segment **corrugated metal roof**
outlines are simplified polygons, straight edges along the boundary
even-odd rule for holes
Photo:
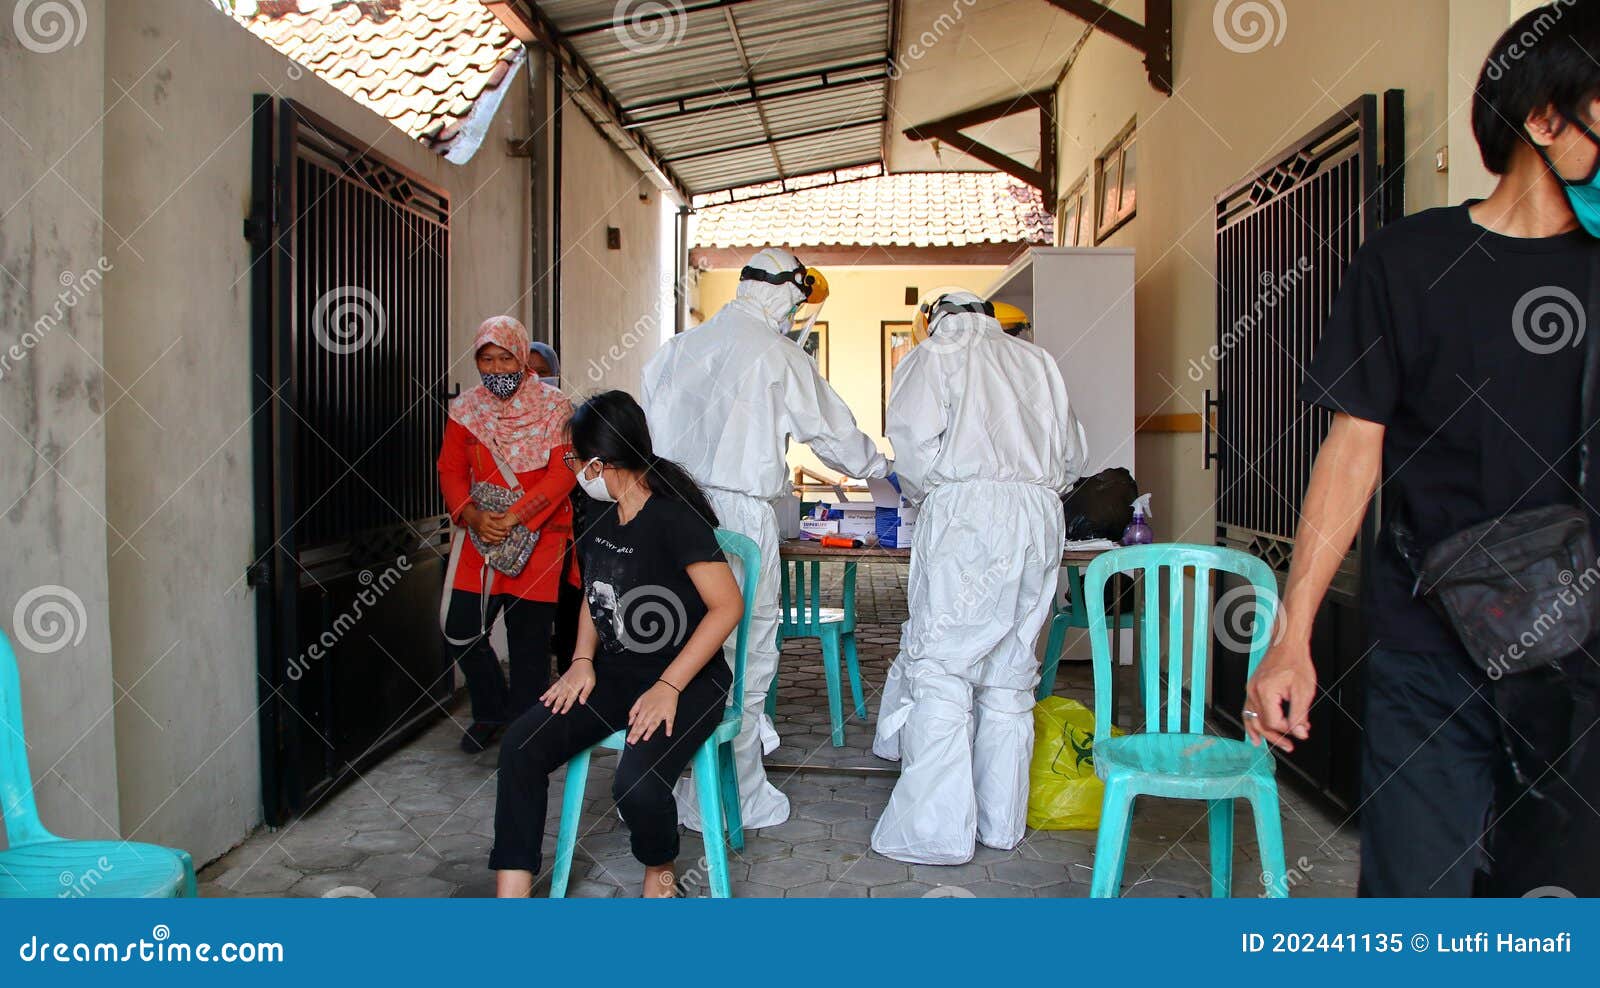
[[[537,5],[622,106],[627,126],[653,144],[691,193],[704,193],[882,160],[892,3],[883,0],[669,0],[540,0]]]

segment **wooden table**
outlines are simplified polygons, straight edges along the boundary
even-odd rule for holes
[[[851,570],[862,562],[910,564],[911,549],[868,546],[853,548],[823,546],[820,542],[806,539],[788,539],[780,542],[780,561],[839,561]],[[1122,593],[1112,593],[1113,599],[1108,625],[1112,633],[1113,701],[1114,721],[1123,721],[1123,699],[1138,697],[1138,678],[1142,673],[1141,629],[1139,620],[1133,622],[1131,674],[1135,677],[1132,689],[1122,689],[1116,680],[1121,677],[1122,655],[1120,628],[1123,616]],[[1108,550],[1068,550],[1063,552],[1062,566],[1086,566]],[[1138,614],[1142,605],[1143,586],[1136,574],[1128,574],[1134,583],[1134,613]],[[1129,713],[1133,721],[1137,721],[1138,712],[1136,698]],[[1114,586],[1108,583],[1108,592]]]

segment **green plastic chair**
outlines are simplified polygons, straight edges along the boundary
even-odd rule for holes
[[[1089,629],[1088,608],[1084,600],[1083,566],[1066,566],[1069,598],[1065,609],[1057,601],[1052,608],[1052,616],[1036,699],[1042,701],[1053,694],[1067,630],[1074,628]],[[1118,623],[1119,628],[1133,628],[1134,616],[1130,613],[1122,613]]]
[[[1093,755],[1097,775],[1106,783],[1092,879],[1091,897],[1117,897],[1126,858],[1133,800],[1140,795],[1208,801],[1213,897],[1229,897],[1232,892],[1232,848],[1235,798],[1251,801],[1263,869],[1262,878],[1269,897],[1287,897],[1284,851],[1273,754],[1268,746],[1205,734],[1204,713],[1212,603],[1210,577],[1214,570],[1238,575],[1253,586],[1258,604],[1247,669],[1253,673],[1268,647],[1279,591],[1273,572],[1259,559],[1235,550],[1203,545],[1159,544],[1114,549],[1090,563],[1085,579],[1095,679],[1096,722]],[[1144,582],[1142,619],[1144,732],[1112,738],[1112,665],[1104,602],[1106,582],[1113,574],[1141,571]],[[1185,570],[1193,570],[1194,593],[1188,682],[1190,705],[1187,723],[1183,720]],[[1166,714],[1162,720],[1162,647],[1157,612],[1161,570],[1169,572],[1166,598],[1170,667],[1166,671]]]
[[[185,851],[141,843],[117,841],[83,841],[60,838],[46,829],[38,817],[28,764],[16,660],[8,639],[0,632],[0,820],[4,821],[9,847],[0,853],[0,898],[165,898],[197,896],[193,859]]]
[[[780,566],[780,620],[777,642],[779,650],[786,639],[818,638],[821,646],[828,699],[832,743],[835,748],[844,746],[844,735],[840,675],[841,656],[847,668],[855,714],[863,722],[868,716],[860,676],[856,637],[856,615],[855,598],[857,567],[853,561],[844,565],[842,606],[837,608],[820,606],[820,561],[793,560]],[[777,679],[775,675],[766,700],[766,710],[769,717],[776,717]]]
[[[736,645],[730,701],[721,723],[697,752],[692,763],[703,827],[709,881],[712,898],[731,898],[727,845],[740,852],[744,845],[739,792],[731,744],[740,732],[749,632],[761,559],[759,546],[746,536],[719,528],[715,532],[722,551],[739,559],[744,610],[736,632]],[[599,748],[620,751],[625,747],[626,731],[619,731],[568,761],[550,898],[564,898],[568,886],[592,753]],[[728,843],[721,838],[725,826]]]

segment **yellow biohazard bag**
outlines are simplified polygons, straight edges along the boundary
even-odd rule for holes
[[[1034,708],[1035,740],[1029,775],[1028,827],[1041,830],[1095,830],[1100,822],[1104,785],[1095,773],[1093,760],[1094,712],[1076,700],[1053,696],[1038,702]],[[1123,732],[1113,727],[1113,735],[1120,736]]]

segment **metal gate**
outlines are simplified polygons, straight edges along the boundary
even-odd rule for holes
[[[251,279],[257,559],[248,577],[257,594],[261,748],[265,815],[272,824],[309,805],[442,712],[453,685],[436,622],[449,534],[433,465],[442,441],[448,342],[449,199],[446,194],[293,102],[258,96],[255,104],[252,212],[244,231],[253,248]]]
[[[1207,465],[1216,464],[1217,543],[1253,553],[1286,578],[1306,484],[1333,413],[1299,402],[1300,383],[1355,250],[1381,223],[1403,213],[1403,92],[1393,89],[1384,95],[1381,131],[1378,96],[1365,95],[1274,158],[1266,168],[1218,196],[1216,213],[1217,297],[1216,396],[1205,399],[1208,417],[1214,414],[1216,445],[1207,444]],[[1285,761],[1339,803],[1354,806],[1358,785],[1360,666],[1364,646],[1358,601],[1360,560],[1375,533],[1374,510],[1336,578],[1316,622],[1313,644],[1320,694],[1312,712],[1313,736]],[[1240,733],[1247,657],[1220,637],[1214,644],[1213,713]]]

